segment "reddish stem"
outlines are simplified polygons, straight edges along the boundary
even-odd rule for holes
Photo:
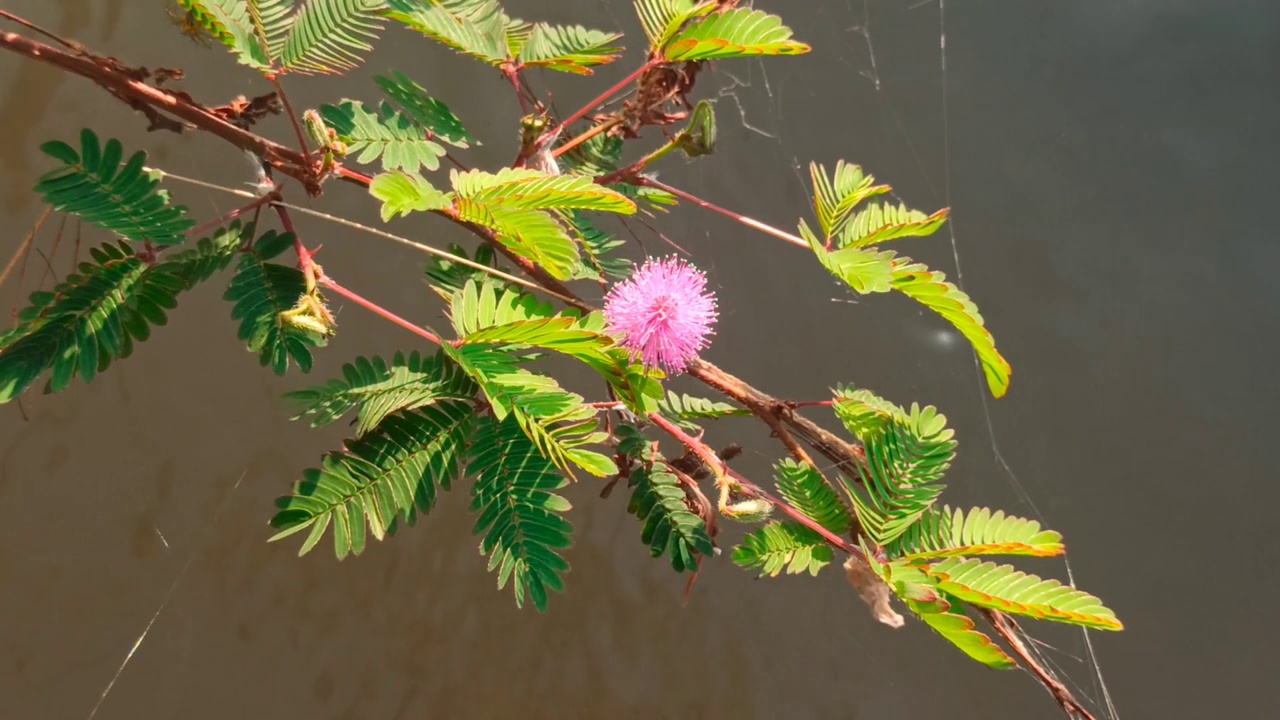
[[[283,104],[285,111],[288,116],[298,141],[301,153],[305,159],[307,170],[311,170],[311,151],[307,142],[299,121],[277,76],[273,74],[266,77],[276,90]]]
[[[687,447],[718,474],[727,476],[750,493],[768,501],[798,522],[818,533],[831,545],[848,553],[862,556],[861,549],[832,532],[770,493],[745,478],[727,466],[714,452],[698,439],[692,437],[656,412],[647,416],[649,420]]]
[[[801,238],[751,218],[713,204],[698,197],[649,177],[637,176],[629,180],[632,184],[652,187],[665,191],[703,208],[730,218],[755,229],[809,250],[809,244]]]
[[[321,272],[317,280],[321,286],[347,299],[437,345],[441,345],[442,341],[437,335],[399,316],[339,284],[331,278]]]
[[[650,60],[639,68],[568,117],[549,132],[543,135],[538,144],[539,149],[549,139],[557,137],[569,126],[583,117],[597,107],[610,99],[613,95],[622,90],[641,77],[645,73],[661,62]]]

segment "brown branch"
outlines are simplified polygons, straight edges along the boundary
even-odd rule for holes
[[[306,159],[298,152],[231,124],[208,109],[165,89],[154,87],[131,77],[106,59],[89,53],[72,54],[12,32],[2,32],[0,36],[0,47],[32,59],[53,65],[90,79],[114,94],[130,100],[140,102],[166,112],[260,157],[274,168],[301,181],[311,190],[316,184],[307,171]]]
[[[1001,612],[984,608],[975,608],[991,625],[997,634],[1003,638],[1017,657],[1022,661],[1023,666],[1053,697],[1067,716],[1077,720],[1096,720],[1095,716],[1091,713],[1076,699],[1068,688],[1051,672],[1042,666],[1027,647],[1020,636],[1020,630],[1013,619]]]

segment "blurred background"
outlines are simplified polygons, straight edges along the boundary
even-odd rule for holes
[[[1033,517],[1064,533],[1076,581],[1117,611],[1127,631],[1090,636],[1109,691],[1124,718],[1229,717],[1261,711],[1276,620],[1251,609],[1277,591],[1274,472],[1265,460],[1277,420],[1277,341],[1280,251],[1265,213],[1276,190],[1280,4],[1263,0],[1079,0],[1075,2],[880,0],[793,3],[759,0],[815,48],[804,57],[719,62],[700,78],[696,98],[715,98],[721,141],[714,157],[661,164],[664,181],[787,230],[810,214],[807,163],[857,162],[918,209],[953,208],[949,230],[896,248],[962,281],[1015,369],[1009,396],[991,401],[966,343],[930,312],[901,296],[853,297],[801,250],[689,206],[651,222],[707,268],[724,314],[708,358],[771,393],[793,399],[823,399],[835,383],[856,383],[897,402],[937,404],[957,430],[961,455],[948,479],[950,504],[982,504]],[[412,718],[433,717],[1054,718],[1058,708],[1028,675],[984,670],[913,620],[897,632],[874,622],[836,568],[819,578],[756,580],[723,557],[707,564],[685,608],[684,579],[648,555],[621,491],[602,501],[594,480],[569,488],[577,534],[567,595],[553,597],[549,614],[519,611],[477,554],[464,488],[447,493],[426,523],[339,564],[326,547],[298,560],[297,541],[266,545],[273,499],[344,437],[344,424],[315,431],[291,421],[282,393],[329,379],[353,356],[416,348],[415,338],[351,305],[339,310],[340,332],[310,375],[272,376],[236,341],[221,280],[184,297],[169,325],[94,383],[0,408],[0,688],[5,718]],[[213,137],[144,132],[145,120],[87,81],[8,53],[0,56],[0,199],[6,218],[0,257],[14,253],[43,209],[29,189],[49,164],[37,146],[91,127],[175,173],[242,188],[253,176],[244,157]],[[181,35],[161,0],[8,0],[4,8],[132,65],[185,68],[181,88],[210,106],[270,89],[255,73]],[[466,161],[493,168],[515,157],[520,109],[497,73],[393,27],[361,69],[341,78],[288,78],[294,106],[378,97],[370,76],[399,68],[447,103],[483,144]],[[440,323],[411,250],[303,218],[299,229],[342,283],[417,322]],[[512,15],[624,31],[634,52],[644,38],[628,1],[506,1]],[[1026,623],[1074,690],[1104,717],[1111,716],[1080,630]],[[636,52],[589,79],[532,75],[565,114],[635,67]],[[760,480],[782,450],[750,422],[724,422],[709,437],[750,448],[735,467]],[[373,223],[377,208],[360,190],[334,183],[312,207]],[[396,220],[391,230],[437,246],[473,240],[438,218]],[[202,221],[236,207],[231,195],[169,185]],[[45,267],[34,255],[24,278],[0,286],[0,308],[22,307]],[[668,250],[658,235],[635,223],[630,228],[650,253]],[[1031,560],[1026,569],[1066,579],[1061,560]],[[290,143],[288,124],[277,117],[259,130]],[[70,267],[65,244],[50,266],[60,278]],[[51,224],[36,246],[52,251]],[[686,379],[674,388],[707,394]]]

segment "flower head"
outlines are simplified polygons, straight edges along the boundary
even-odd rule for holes
[[[706,277],[702,272],[676,257],[649,259],[628,280],[613,287],[606,297],[604,313],[610,333],[621,336],[621,345],[640,357],[645,365],[661,367],[669,372],[683,372],[690,361],[709,344],[708,338],[713,332],[711,328],[718,316],[714,294],[706,290]]]

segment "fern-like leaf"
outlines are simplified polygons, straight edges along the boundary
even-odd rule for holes
[[[828,174],[825,167],[816,163],[811,163],[810,170],[814,188],[815,211],[824,237],[831,238],[840,234],[852,211],[858,204],[871,197],[889,192],[891,188],[887,185],[876,185],[874,176],[864,173],[861,167],[839,160],[833,173]]]
[[[326,124],[336,132],[338,139],[347,145],[348,156],[363,164],[370,164],[378,160],[385,170],[401,170],[414,175],[421,166],[433,171],[439,168],[440,160],[445,154],[445,148],[428,138],[424,129],[408,116],[398,112],[385,101],[374,113],[361,102],[346,100],[336,106],[322,105],[319,111]]]
[[[482,536],[480,552],[489,556],[489,571],[497,571],[499,590],[511,581],[517,605],[522,608],[527,597],[540,612],[546,610],[549,591],[563,592],[563,576],[570,564],[557,552],[571,545],[572,525],[561,515],[571,509],[570,503],[555,492],[569,483],[531,442],[512,417],[504,422],[488,419],[481,421],[470,447],[470,472],[475,478],[470,509],[478,515],[472,532]]]
[[[659,48],[691,18],[704,15],[715,8],[709,3],[701,4],[693,0],[636,0],[635,5],[643,28],[652,48]]]
[[[1017,666],[1016,661],[997,645],[985,634],[977,630],[974,621],[965,615],[962,608],[951,609],[957,604],[936,589],[934,580],[923,573],[920,569],[895,563],[885,564],[874,563],[887,584],[912,612],[943,637],[973,659],[995,669],[1012,669]]]
[[[397,170],[375,176],[369,186],[369,194],[382,201],[381,216],[384,222],[392,219],[398,215],[406,216],[414,212],[425,212],[443,209],[449,207],[452,201],[451,196],[436,189],[427,179],[416,173],[408,174]]]
[[[703,520],[691,511],[685,501],[686,494],[677,477],[660,464],[635,469],[628,480],[633,492],[628,505],[628,511],[644,523],[641,540],[649,546],[653,558],[669,555],[673,568],[678,572],[695,572],[698,568],[699,558],[713,553],[714,549]]]
[[[276,541],[310,528],[310,532],[299,551],[299,556],[312,550],[330,527],[333,531],[334,550],[338,559],[362,552],[366,545],[366,527],[376,540],[382,540],[398,518],[412,524],[417,513],[427,514],[434,506],[438,486],[448,489],[459,470],[465,446],[475,424],[475,412],[467,402],[443,401],[421,409],[399,411],[383,419],[378,428],[364,437],[346,442],[345,450],[324,455],[320,468],[308,469],[289,495],[276,500],[278,511],[270,523],[280,531],[270,539]]]
[[[798,523],[773,521],[745,536],[741,545],[734,548],[732,559],[735,564],[745,568],[758,568],[761,576],[775,577],[784,571],[788,574],[808,573],[814,577],[835,558],[830,545],[815,531]]]
[[[623,214],[634,214],[637,208],[634,203],[619,193],[596,183],[591,178],[569,175],[553,175],[527,168],[505,168],[496,173],[474,170],[463,172],[451,171],[452,186],[459,197],[479,204],[517,209],[561,210],[592,210]]]
[[[750,411],[727,404],[693,396],[683,395],[668,391],[667,396],[658,402],[658,410],[664,417],[685,429],[695,430],[701,427],[693,420],[702,420],[736,416],[750,416]]]
[[[487,282],[492,280],[492,275],[469,264],[463,264],[460,260],[468,260],[485,267],[497,268],[497,255],[491,246],[484,244],[477,245],[473,256],[469,257],[465,249],[456,244],[451,244],[446,251],[459,259],[455,261],[443,256],[433,255],[425,264],[424,271],[428,283],[432,290],[445,300],[450,300],[469,282]]]
[[[21,331],[6,334],[4,346],[0,346],[0,402],[9,402],[19,395],[47,370],[52,369],[51,392],[62,391],[78,372],[87,383],[114,359],[127,356],[131,352],[133,336],[139,332],[134,323],[125,320],[133,315],[128,302],[139,293],[148,268],[126,245],[108,245],[93,249],[93,262],[81,263],[78,273],[70,275],[50,293],[35,293],[31,298],[32,306],[19,315]],[[142,333],[149,333],[144,322]]]
[[[591,67],[611,62],[619,56],[621,49],[612,45],[620,38],[620,34],[592,30],[579,26],[554,26],[544,23],[536,23],[520,49],[517,59],[520,64],[527,67],[538,67],[584,75],[592,74]]]
[[[568,223],[580,242],[585,259],[572,279],[588,279],[601,281],[626,279],[630,275],[633,265],[630,260],[610,255],[614,250],[625,245],[624,241],[616,239],[611,235],[596,228],[582,212],[571,211],[565,215]]]
[[[456,147],[465,149],[476,143],[470,136],[460,119],[456,117],[444,103],[430,96],[421,86],[399,71],[392,71],[388,76],[375,76],[374,80],[387,98],[397,105],[427,133],[429,139],[436,139]]]
[[[115,233],[123,239],[160,245],[173,245],[185,241],[186,232],[195,225],[184,206],[170,204],[168,193],[158,189],[159,178],[144,170],[147,154],[139,151],[122,164],[123,148],[119,141],[111,139],[104,146],[92,130],[83,129],[78,150],[60,141],[52,141],[40,146],[44,153],[62,162],[64,166],[44,174],[34,188],[54,210],[77,215],[87,222]]]
[[[604,476],[616,469],[607,457],[586,448],[604,442],[608,435],[598,430],[597,410],[587,405],[580,395],[563,390],[553,378],[533,373],[517,366],[519,359],[498,348],[485,345],[463,345],[456,348],[446,344],[441,347],[465,372],[477,382],[489,401],[495,418],[502,420],[510,415],[531,440],[539,451],[565,473],[571,475],[573,464],[597,476]]]
[[[256,241],[254,251],[243,254],[235,274],[224,295],[224,299],[233,303],[232,318],[240,321],[238,337],[247,344],[248,351],[259,354],[260,365],[270,365],[277,375],[284,375],[292,360],[304,372],[309,372],[312,365],[311,347],[322,347],[328,343],[325,335],[285,321],[281,315],[293,308],[306,291],[306,283],[303,273],[295,267],[266,261],[292,243],[292,234],[279,235],[271,231]]]
[[[555,278],[563,280],[570,278],[582,264],[577,245],[557,219],[550,213],[539,210],[486,205],[463,199],[454,202],[459,218],[493,230],[497,240],[517,254],[539,265]]]
[[[62,391],[77,373],[88,383],[117,359],[126,358],[132,351],[132,343],[150,338],[151,326],[167,324],[166,310],[176,307],[178,294],[189,289],[226,267],[246,236],[252,237],[252,226],[243,229],[237,221],[161,263],[151,264],[136,256],[130,246],[108,244],[90,251],[92,262],[81,263],[77,272],[68,276],[50,292],[32,293],[29,306],[17,314],[18,326],[0,336],[0,405],[20,395],[47,370],[53,371],[49,387],[52,392]]]
[[[362,62],[362,54],[372,51],[371,41],[376,39],[382,27],[381,12],[388,5],[384,0],[309,0],[300,6],[290,25],[288,35],[279,51],[280,65],[282,69],[298,73],[338,73],[353,69]]]
[[[1039,522],[1006,514],[1002,511],[993,512],[984,507],[971,508],[966,515],[962,509],[945,506],[940,510],[932,508],[901,536],[886,547],[888,557],[920,560],[958,556],[1000,555],[1055,556],[1064,552],[1060,534],[1050,530],[1042,530]]]
[[[738,8],[727,11],[710,13],[691,22],[663,44],[662,55],[671,62],[706,60],[768,55],[795,55],[807,53],[811,49],[808,45],[792,39],[792,31],[784,25],[779,17],[757,10],[746,8]]]
[[[858,477],[866,490],[860,490],[848,482],[843,482],[864,532],[879,545],[885,545],[902,535],[934,504],[945,487],[938,482],[949,467],[955,453],[954,432],[946,427],[946,418],[930,406],[922,408],[914,404],[909,412],[867,391],[838,390],[833,409],[849,431],[863,442],[867,462],[858,468]]]
[[[232,52],[240,63],[266,73],[274,71],[272,45],[261,20],[262,13],[256,12],[257,0],[178,0],[179,5],[188,11],[188,20],[203,28]],[[269,0],[272,6],[280,4],[280,0]],[[269,18],[277,18],[277,13],[267,13]]]
[[[938,590],[970,604],[1010,613],[1107,630],[1122,630],[1123,626],[1112,611],[1104,606],[1098,598],[1053,579],[1045,579],[1017,570],[1011,566],[967,558],[949,558],[935,564],[914,561],[914,566],[934,580]]]
[[[947,209],[940,210],[930,215],[908,208],[904,203],[897,206],[886,204],[872,204],[854,214],[843,227],[838,242],[839,247],[861,248],[903,237],[919,237],[931,235],[944,225],[949,213]]]
[[[976,353],[993,396],[999,398],[1006,393],[1010,382],[1011,366],[996,348],[994,338],[984,325],[983,317],[967,294],[945,279],[945,275],[905,258],[894,259],[892,287],[921,303],[944,318],[969,340]]]
[[[848,532],[853,521],[850,511],[831,486],[813,466],[786,458],[775,466],[777,484],[780,493],[787,503],[826,529],[839,536]]]
[[[398,351],[389,363],[376,355],[371,358],[359,357],[343,366],[343,377],[329,381],[325,385],[287,393],[285,399],[303,405],[303,410],[294,420],[310,415],[312,428],[328,424],[358,408],[355,430],[357,437],[367,434],[392,413],[414,409],[445,401],[471,401],[479,391],[475,383],[441,353],[424,356],[415,351],[407,355]]]
[[[496,66],[513,59],[508,39],[508,30],[521,25],[504,14],[495,0],[456,0],[441,2],[422,0],[390,0],[388,17],[457,51]]]

